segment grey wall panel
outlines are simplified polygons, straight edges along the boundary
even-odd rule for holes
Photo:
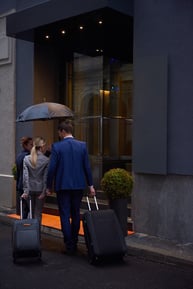
[[[167,64],[167,56],[139,57],[135,59],[134,68],[134,84],[133,117],[133,172],[144,173],[167,174],[167,76],[168,66]]]
[[[26,41],[17,40],[16,51],[17,51],[16,58],[17,63],[16,74],[16,116],[24,110],[28,106],[33,104],[33,100],[34,96],[33,94],[34,76],[33,78],[34,70],[34,62],[33,64],[34,56],[34,44]],[[20,141],[21,137],[26,136],[33,136],[32,131],[33,133],[33,122],[19,123],[19,121],[16,125],[16,153],[18,153],[21,149]]]
[[[172,174],[176,174],[193,175],[193,83],[192,79],[193,75],[193,53],[189,51],[189,47],[193,47],[193,40],[192,43],[188,44],[188,49],[181,54],[183,55],[175,54],[171,57],[170,64],[170,72],[171,76],[169,81],[170,85],[169,109],[168,120],[168,173]]]
[[[167,174],[176,174],[193,175],[193,85],[192,77],[193,75],[193,55],[192,51],[193,43],[192,31],[193,23],[193,1],[180,1],[172,0],[163,2],[162,0],[155,1],[151,0],[144,1],[142,0],[135,0],[134,31],[134,67],[136,58],[137,63],[134,81],[136,86],[141,83],[140,78],[141,73],[145,75],[149,70],[149,64],[147,64],[147,69],[139,67],[138,62],[139,57],[145,57],[148,55],[168,55],[168,110],[167,147]],[[157,89],[160,91],[160,84]],[[141,88],[139,87],[137,91]]]

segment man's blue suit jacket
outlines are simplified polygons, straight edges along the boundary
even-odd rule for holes
[[[53,184],[56,192],[60,190],[77,190],[86,188],[86,184],[89,186],[93,185],[92,175],[91,170],[87,148],[86,143],[81,141],[79,141],[72,137],[67,137],[60,141],[53,144],[52,147],[49,165],[48,169],[47,182],[47,188],[53,189]]]

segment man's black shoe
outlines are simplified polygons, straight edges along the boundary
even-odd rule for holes
[[[73,249],[67,249],[62,253],[69,256],[71,256],[75,255],[77,250]]]

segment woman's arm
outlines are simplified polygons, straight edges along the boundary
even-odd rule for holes
[[[28,197],[29,193],[29,174],[28,169],[26,163],[26,156],[23,161],[23,188],[24,194],[21,196],[25,198],[26,197]]]

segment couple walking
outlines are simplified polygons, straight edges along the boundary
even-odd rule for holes
[[[65,253],[70,255],[75,253],[77,249],[78,235],[80,227],[80,207],[84,191],[87,184],[88,186],[90,196],[95,196],[95,190],[93,186],[93,180],[86,143],[75,139],[73,136],[73,127],[70,120],[67,120],[60,123],[58,127],[58,133],[61,141],[56,142],[52,144],[51,153],[49,159],[45,155],[45,142],[43,138],[38,138],[34,141],[34,145],[29,156],[25,156],[23,164],[24,168],[23,176],[24,192],[21,196],[26,199],[29,194],[39,200],[40,205],[36,213],[38,213],[38,217],[41,221],[41,213],[45,196],[51,194],[55,190],[58,204],[62,231],[66,248]]]

